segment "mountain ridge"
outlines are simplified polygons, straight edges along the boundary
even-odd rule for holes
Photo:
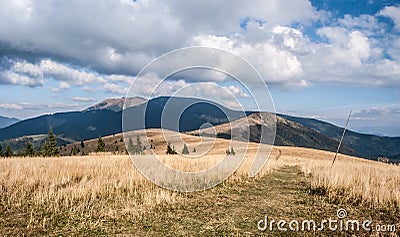
[[[96,110],[111,110],[115,112],[118,112],[123,110],[124,103],[130,107],[136,106],[144,103],[148,100],[147,99],[140,97],[129,97],[127,98],[123,97],[121,98],[109,98],[95,104],[83,110],[84,112]]]
[[[82,111],[66,112],[40,116],[21,121],[0,130],[0,141],[29,135],[46,134],[51,125],[54,133],[65,141],[76,141],[87,140],[122,132],[122,119],[121,102],[124,98],[109,99],[96,104]],[[191,98],[171,97],[163,96],[146,101],[139,99],[134,99],[132,103],[135,106],[125,109],[125,113],[131,113],[131,117],[136,121],[131,124],[128,130],[144,129],[139,124],[145,124],[145,128],[161,128],[161,115],[168,101],[172,101],[178,107],[187,104],[194,104],[187,108],[180,118],[178,127],[172,127],[177,120],[167,122],[167,129],[176,130],[180,132],[189,132],[200,128],[202,124],[207,123],[217,126],[228,122],[226,114],[233,120],[240,119],[247,116],[253,116],[249,118],[255,119],[257,112],[249,111],[245,113],[231,110],[223,106],[212,105],[209,101]],[[333,151],[337,146],[339,137],[344,129],[320,120],[296,117],[287,115],[277,114],[277,132],[275,144],[280,145],[299,146]],[[341,152],[375,160],[378,156],[394,156],[400,153],[400,137],[384,137],[347,131],[343,142]],[[256,140],[262,124],[258,120],[251,128],[252,139]],[[135,116],[144,112],[146,110],[146,122]],[[172,115],[175,114],[172,107]]]

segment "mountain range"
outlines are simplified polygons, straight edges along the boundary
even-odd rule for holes
[[[132,120],[124,124],[126,130],[134,130],[146,128],[160,128],[162,123],[163,128],[190,133],[195,135],[204,123],[208,123],[214,125],[219,137],[230,138],[230,132],[225,122],[232,121],[229,126],[239,129],[243,119],[247,116],[250,128],[250,141],[259,141],[261,128],[268,125],[268,121],[260,121],[261,113],[252,111],[243,112],[235,111],[211,102],[192,98],[166,97],[155,98],[148,101],[140,97],[128,98],[124,112]],[[58,113],[50,115],[44,115],[17,122],[7,127],[0,129],[0,143],[9,143],[25,136],[46,134],[51,127],[59,139],[60,144],[64,144],[115,134],[122,132],[123,106],[125,98],[105,100],[86,109],[81,111]],[[282,114],[277,114],[276,134],[275,145],[281,145],[307,147],[332,151],[336,150],[343,128],[326,122],[315,119],[295,117]],[[400,152],[400,137],[387,137],[357,133],[352,131],[347,131],[340,152],[346,154],[354,155],[370,159],[375,159],[379,156],[394,157],[395,160]],[[180,109],[187,107],[183,114],[178,119]],[[163,110],[167,110],[169,115],[162,118]],[[136,116],[146,114],[145,120],[142,116]],[[170,104],[174,106],[166,106]]]

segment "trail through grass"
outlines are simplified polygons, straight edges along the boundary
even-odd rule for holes
[[[257,229],[257,223],[267,215],[270,219],[281,220],[314,220],[318,222],[323,219],[336,218],[336,211],[340,208],[347,209],[349,219],[369,219],[382,224],[397,224],[397,229],[400,229],[400,218],[397,210],[375,209],[355,205],[345,201],[341,203],[338,199],[330,200],[325,196],[311,190],[309,178],[304,175],[297,166],[284,166],[271,173],[255,179],[247,178],[238,183],[226,182],[214,188],[202,192],[178,194],[179,201],[172,203],[165,203],[157,205],[144,211],[141,215],[136,216],[120,214],[116,215],[102,215],[96,216],[86,213],[76,216],[70,216],[68,211],[60,213],[45,213],[38,210],[34,213],[25,213],[21,210],[6,210],[1,206],[0,235],[69,235],[73,234],[84,235],[115,235],[119,234],[137,236],[253,236],[257,235],[272,236],[332,236],[345,235],[368,236],[374,232],[335,232],[327,230],[312,232],[306,231],[290,232],[278,231],[276,225],[273,231],[267,230],[263,232]],[[45,223],[36,223],[35,220],[40,220]]]

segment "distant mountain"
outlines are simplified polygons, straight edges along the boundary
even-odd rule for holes
[[[45,115],[21,121],[6,128],[0,129],[0,141],[8,139],[17,138],[28,135],[32,135],[47,134],[50,127],[51,127],[56,135],[72,141],[77,141],[84,140],[106,135],[117,133],[121,131],[121,112],[116,112],[109,110],[92,110],[94,111],[73,112],[57,113],[50,115]]]
[[[0,128],[3,128],[13,124],[19,121],[20,121],[20,120],[16,118],[12,118],[1,116],[0,117]]]
[[[51,126],[56,135],[68,140],[75,141],[86,140],[118,133],[122,132],[122,111],[115,108],[121,102],[116,100],[112,101],[108,100],[100,103],[98,105],[79,112],[73,112],[57,113],[50,115],[44,115],[34,118],[21,121],[6,128],[0,129],[0,141],[16,138],[28,135],[46,134]],[[176,120],[170,120],[167,115],[164,124],[164,128],[180,131],[190,131],[198,128],[204,123],[209,123],[214,125],[224,123],[228,121],[226,114],[235,119],[246,115],[241,112],[233,111],[222,106],[201,100],[186,98],[180,98],[158,97],[147,102],[136,105],[123,111],[130,117],[131,123],[126,128],[132,130],[143,129],[141,125],[143,117],[138,115],[143,114],[146,109],[146,119],[145,128],[160,128],[162,113],[167,103],[173,104],[168,108],[176,109],[180,106],[190,105],[181,116],[178,126],[176,128]],[[175,111],[171,111],[171,114],[180,115]]]
[[[259,140],[262,126],[268,126],[268,121],[261,121],[257,112],[244,112],[234,111],[220,105],[207,101],[189,98],[163,97],[154,98],[148,101],[137,97],[128,99],[129,106],[124,111],[130,121],[124,120],[125,130],[134,130],[146,128],[161,128],[161,119],[164,115],[163,128],[183,132],[187,132],[199,129],[205,123],[209,123],[215,126],[220,125],[219,137],[230,137],[223,124],[230,120],[236,129],[240,129],[242,120],[246,115],[250,121],[250,140],[255,141]],[[114,134],[122,132],[122,109],[124,98],[120,99],[109,99],[101,102],[83,111],[59,113],[44,115],[38,117],[20,121],[5,128],[0,129],[0,141],[18,138],[29,135],[46,134],[51,126],[54,133],[64,142],[81,141]],[[301,118],[284,115],[277,115],[277,129],[275,145],[283,145],[307,147],[335,151],[343,128],[315,119]],[[400,154],[400,137],[391,138],[357,133],[349,130],[344,139],[341,150],[342,153],[373,159],[382,156],[390,157]],[[169,111],[164,111],[169,102],[172,106],[167,107]],[[185,112],[180,116],[180,112],[183,107]],[[145,110],[146,116],[145,122],[143,116]]]
[[[400,152],[399,154],[393,155],[388,157],[390,161],[391,162],[400,163]]]
[[[389,137],[373,135],[363,134],[347,130],[342,145],[347,147],[355,151],[357,155],[363,157],[372,159],[376,159],[377,157],[382,155],[387,156],[393,156],[400,153],[400,137]],[[334,139],[339,140],[343,132],[343,128],[336,126],[332,124],[315,119],[308,118],[304,118],[296,117],[285,115],[280,114],[279,116],[291,121],[299,123],[306,127],[313,129],[318,132]]]
[[[111,110],[117,112],[123,110],[123,106],[125,102],[127,106],[128,107],[132,107],[145,103],[147,100],[143,98],[139,97],[133,97],[129,98],[113,98],[107,99],[88,108],[83,111],[103,110]]]

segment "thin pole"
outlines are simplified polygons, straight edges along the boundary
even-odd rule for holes
[[[334,164],[338,154],[340,147],[344,137],[345,133],[347,129],[348,125],[352,112],[353,111],[350,111],[346,124],[346,125],[344,129],[340,140],[339,143],[337,150],[335,154],[335,156],[332,163],[331,167],[333,167]]]

